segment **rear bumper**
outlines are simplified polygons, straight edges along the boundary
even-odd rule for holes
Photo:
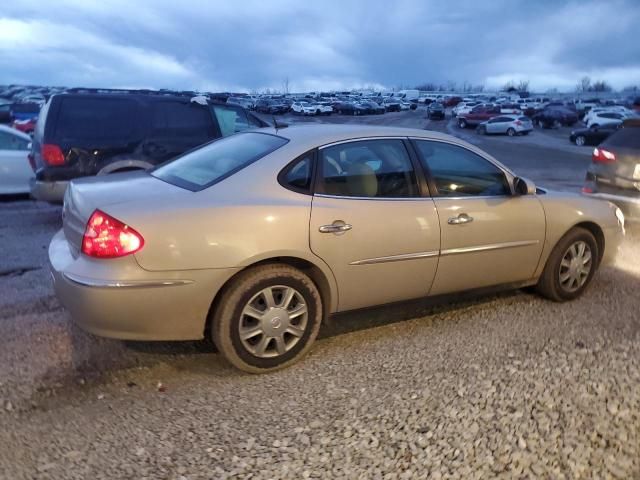
[[[69,311],[75,323],[88,332],[100,336],[128,340],[195,340],[203,338],[206,321],[212,301],[218,291],[237,269],[218,269],[162,272],[151,272],[141,269],[133,256],[107,260],[92,259],[81,255],[74,259],[62,230],[53,237],[49,250],[49,258],[54,289],[59,300]]]
[[[35,199],[51,203],[59,204],[63,203],[64,195],[69,182],[70,181],[39,181],[35,179],[30,179],[30,188],[31,194]]]

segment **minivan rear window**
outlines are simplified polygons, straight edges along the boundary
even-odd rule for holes
[[[110,140],[128,140],[134,131],[137,111],[137,105],[136,101],[120,98],[70,98],[63,98],[56,124],[55,136],[58,140],[75,139]]]
[[[202,190],[230,176],[263,157],[269,154],[286,144],[288,140],[282,137],[265,133],[247,132],[229,136],[205,145],[189,152],[155,169],[151,173],[154,177],[180,187],[193,191]]]

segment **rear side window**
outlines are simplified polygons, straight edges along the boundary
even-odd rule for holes
[[[279,180],[282,185],[291,190],[301,193],[310,193],[311,191],[313,174],[313,160],[314,156],[313,152],[308,152],[308,153],[298,158],[283,171],[279,176]]]
[[[208,187],[232,175],[250,164],[271,153],[288,142],[288,140],[278,136],[267,134],[248,132],[221,139],[190,152],[154,170],[151,175],[167,182],[192,191],[198,191]]]
[[[623,127],[603,142],[602,146],[629,148],[640,149],[640,127]]]
[[[134,101],[125,99],[109,98],[70,98],[62,98],[54,135],[59,140],[74,139],[117,140],[128,139],[134,131],[135,124],[138,107]]]
[[[204,143],[214,137],[214,127],[212,119],[207,108],[196,104],[175,102],[154,102],[152,109],[152,124],[153,136],[160,137],[179,137],[193,139],[195,144]]]
[[[329,195],[351,197],[380,197],[393,198],[414,197],[419,195],[415,173],[409,156],[402,140],[390,139],[355,141],[325,148],[320,151],[321,167],[320,181],[318,185],[319,192]]]
[[[26,150],[29,142],[27,140],[12,134],[6,132],[0,131],[0,150]]]

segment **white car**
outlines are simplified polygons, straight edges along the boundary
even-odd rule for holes
[[[606,125],[613,125],[623,123],[621,122],[628,117],[623,113],[608,111],[603,112],[597,112],[590,116],[586,122],[587,127],[591,128]]]
[[[294,102],[291,106],[291,110],[295,113],[305,115],[314,115],[319,111],[319,106],[305,102]]]
[[[21,194],[30,192],[29,180],[33,177],[34,173],[29,164],[28,156],[30,149],[31,138],[27,135],[19,131],[12,128],[0,125],[0,194]]]
[[[470,113],[473,107],[483,104],[481,103],[483,102],[461,102],[452,109],[454,116]]]
[[[597,115],[601,113],[617,113],[621,114],[626,118],[634,117],[636,115],[634,111],[627,108],[623,106],[611,106],[607,107],[599,107],[593,108],[587,112],[583,119],[584,123],[586,124],[593,118]]]

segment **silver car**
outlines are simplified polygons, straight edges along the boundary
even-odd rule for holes
[[[623,233],[624,217],[612,204],[575,195],[542,190],[516,175],[478,148],[447,135],[420,130],[348,125],[314,125],[244,132],[210,143],[149,172],[126,173],[72,181],[65,195],[63,229],[54,236],[49,251],[56,294],[82,328],[100,336],[140,340],[192,340],[211,335],[221,354],[236,367],[249,372],[265,372],[292,364],[309,350],[323,321],[335,312],[498,285],[535,286],[542,295],[557,301],[573,300],[585,291],[600,264],[614,258]]]
[[[477,130],[479,134],[506,134],[510,136],[514,136],[519,134],[526,135],[533,130],[533,125],[530,119],[525,116],[514,114],[502,114],[478,125]]]

